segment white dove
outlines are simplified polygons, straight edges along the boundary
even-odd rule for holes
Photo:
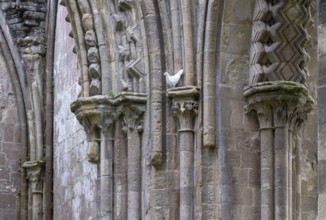
[[[183,73],[183,69],[179,70],[175,75],[171,76],[170,75],[168,72],[166,72],[163,74],[166,78],[166,83],[172,87],[175,87],[178,82],[179,82],[180,78]]]

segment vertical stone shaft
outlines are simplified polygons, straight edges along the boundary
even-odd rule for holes
[[[216,86],[216,56],[217,40],[218,32],[221,27],[215,28],[218,26],[218,22],[219,16],[217,16],[219,9],[220,5],[219,1],[208,1],[207,14],[205,30],[205,37],[203,65],[203,108],[204,112],[203,117],[203,143],[204,147],[214,148],[215,146],[215,108],[215,104],[216,96],[215,98]]]
[[[262,113],[258,114],[259,116],[260,127],[261,145],[261,162],[260,160],[261,166],[261,219],[271,220],[274,219],[274,195],[273,191],[274,185],[274,180],[273,176],[274,170],[274,163],[273,148],[274,150],[273,141],[273,133],[272,118],[272,114],[271,109],[267,109],[267,112]]]
[[[44,173],[43,170],[44,166],[44,162],[40,161],[28,161],[23,164],[23,166],[26,170],[26,171],[30,185],[31,199],[31,203],[30,201],[32,214],[31,216],[33,220],[42,220],[43,218],[43,199],[42,201],[43,195],[43,177]]]
[[[42,160],[43,154],[43,142],[42,137],[43,139],[42,128],[42,121],[41,116],[42,118],[41,109],[41,102],[38,89],[37,83],[34,82],[32,85],[32,90],[34,109],[35,129],[36,147],[36,160]]]
[[[277,108],[274,112],[274,123],[275,129],[274,134],[274,152],[275,160],[274,165],[275,187],[274,191],[275,195],[275,219],[289,219],[288,212],[288,189],[289,185],[288,176],[288,168],[289,164],[288,157],[289,152],[288,139],[288,130],[289,128],[285,118],[285,112],[280,112]]]
[[[100,188],[101,196],[101,218],[111,220],[113,219],[113,172],[112,168],[113,160],[113,147],[114,143],[113,134],[113,126],[109,125],[108,129],[102,129],[102,139],[100,153],[100,165],[101,163],[100,169],[101,181],[100,185],[101,189]]]
[[[192,26],[191,1],[189,0],[181,0],[182,14],[183,33],[184,49],[184,57],[185,81],[185,85],[190,86],[192,86],[194,82],[194,64],[193,60],[194,60],[193,53],[194,55],[193,34]]]
[[[194,159],[193,161],[194,153],[194,143],[193,130],[185,127],[181,127],[179,131],[179,135],[180,157],[180,220],[186,220],[193,219],[193,185]],[[190,117],[189,120],[193,120]]]
[[[293,159],[292,161],[293,155],[293,133],[292,126],[290,126],[288,132],[288,144],[289,148],[288,157],[288,182],[289,180],[288,187],[288,193],[289,197],[288,198],[288,214],[289,220],[292,220],[294,215],[293,208],[293,203],[295,200],[295,196],[293,196],[293,189],[295,189],[295,186],[293,182],[293,176],[295,176],[295,174],[293,171]]]
[[[300,83],[281,81],[279,82],[269,82],[257,83],[248,87],[245,91],[245,97],[248,98],[249,103],[245,108],[250,111],[255,109],[259,118],[261,133],[261,178],[262,190],[261,194],[262,210],[261,219],[289,220],[296,219],[301,219],[301,188],[300,165],[301,161],[300,154],[301,143],[300,134],[297,130],[304,121],[307,115],[312,108],[314,101],[309,94],[308,89]],[[266,209],[274,212],[274,214],[267,215]],[[271,185],[272,189],[267,191],[263,189]],[[270,204],[263,209],[264,203]],[[268,207],[274,207],[274,210],[269,210]],[[266,166],[272,168],[265,170]],[[273,168],[273,172],[269,171]],[[270,194],[274,193],[274,197]]]
[[[35,220],[42,220],[42,192],[33,192],[32,195],[32,205],[33,203],[32,210],[32,217],[33,215],[32,219]]]
[[[126,205],[127,203],[127,171],[126,173],[127,165],[127,144],[126,135],[122,131],[122,122],[118,120],[115,127],[116,131],[115,136],[114,160],[115,161],[114,166],[114,219],[127,219]]]
[[[296,192],[295,190],[296,197],[296,202],[295,206],[296,212],[295,218],[296,220],[300,220],[302,219],[301,212],[301,202],[302,204],[301,197],[301,163],[300,165],[301,157],[301,148],[302,144],[301,135],[297,133],[296,138],[297,136],[296,140],[297,154],[295,160],[297,172],[295,181],[296,185]]]
[[[141,163],[140,136],[137,129],[129,128],[128,131],[128,220],[137,220],[141,219]]]
[[[180,177],[179,181],[180,195],[180,205],[179,216],[180,220],[185,220],[194,219],[194,201],[193,197],[194,185],[194,148],[195,144],[194,137],[194,119],[197,114],[198,104],[197,100],[199,93],[196,87],[188,87],[182,88],[171,89],[168,95],[172,100],[172,111],[177,120],[179,127],[178,133],[179,147],[179,157],[180,163],[179,167]]]
[[[36,140],[34,134],[35,134],[35,130],[33,124],[34,119],[33,112],[31,110],[27,110],[27,118],[29,135],[28,136],[30,145],[29,152],[29,160],[31,161],[35,161],[36,159],[36,147],[37,145]]]

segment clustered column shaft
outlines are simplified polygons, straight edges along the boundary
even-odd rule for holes
[[[273,152],[273,142],[270,140],[273,140],[272,112],[272,110],[268,108],[262,109],[257,110],[260,124],[261,148],[261,159],[260,163],[261,167],[261,219],[272,220],[274,212],[274,200],[273,187],[274,183],[273,172],[274,157]]]
[[[140,104],[131,103],[119,107],[118,112],[121,112],[124,124],[125,124],[124,130],[127,132],[128,141],[127,142],[127,153],[128,157],[127,161],[128,185],[128,220],[136,220],[141,219],[141,178],[142,174],[141,169],[141,137],[140,133],[142,132],[143,115],[145,111],[144,105]]]
[[[101,175],[100,179],[101,183],[100,182],[101,200],[101,217],[109,220],[113,220],[113,171],[112,167],[113,161],[113,152],[114,144],[113,135],[114,127],[113,123],[111,123],[102,129],[102,138],[100,150],[100,175]]]
[[[103,96],[82,98],[74,102],[71,107],[72,111],[76,114],[77,118],[84,127],[87,134],[89,144],[88,151],[89,161],[93,163],[99,163],[99,191],[100,197],[99,201],[100,219],[114,219],[114,216],[124,216],[130,220],[138,220],[142,218],[141,213],[141,206],[142,202],[141,195],[142,190],[141,187],[142,171],[141,162],[141,134],[143,130],[143,115],[145,111],[146,97],[144,94],[136,94],[132,93],[110,98]],[[116,126],[127,133],[127,146],[115,146],[114,140],[116,128],[115,124],[121,125],[121,121],[116,120],[122,119],[123,128]],[[117,173],[117,180],[113,178],[115,170]],[[122,184],[127,184],[126,190],[122,189]],[[122,210],[125,211],[127,206],[127,214],[121,213]],[[125,167],[121,167],[121,163],[128,165]],[[122,160],[117,161],[113,161],[118,158]],[[124,178],[125,173],[127,173],[127,178]],[[123,161],[127,158],[126,163]],[[125,195],[128,200],[124,199]]]
[[[270,82],[258,83],[247,88],[245,92],[245,97],[248,98],[249,103],[246,107],[248,111],[252,110],[256,111],[259,119],[261,139],[261,219],[301,219],[301,198],[300,159],[299,154],[301,146],[299,128],[306,117],[307,113],[312,109],[313,99],[309,96],[308,91],[304,86],[298,83],[284,82]],[[293,158],[294,152],[294,147],[297,155]]]

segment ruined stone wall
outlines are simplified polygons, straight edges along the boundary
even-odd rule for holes
[[[99,219],[256,219],[286,219],[298,216],[303,219],[315,219],[317,214],[317,135],[317,112],[312,110],[306,121],[305,110],[300,109],[310,96],[316,100],[316,54],[316,28],[310,21],[316,22],[314,8],[294,1],[271,1],[259,0],[198,1],[195,8],[195,1],[144,1],[140,4],[130,0],[111,1],[107,4],[83,0],[79,1],[63,1],[69,11],[72,33],[64,21],[65,12],[59,7],[55,65],[55,134],[54,217],[60,219],[91,217]],[[282,84],[287,79],[285,90],[294,85],[299,92],[295,94],[286,94],[282,103],[277,101],[284,88],[276,88],[277,95],[267,102],[266,112],[245,112],[244,108],[250,101],[243,96],[247,84],[258,83],[253,86]],[[249,82],[252,62],[252,51],[266,53],[267,49],[272,59],[263,59],[263,64],[269,68],[270,62],[298,68],[284,68],[284,76],[281,68],[267,76],[269,69]],[[175,73],[181,69],[185,71],[177,88],[169,88],[163,76],[164,71]],[[272,39],[260,38],[265,47],[256,49],[253,35],[260,30],[253,29],[255,22],[263,25],[263,35],[269,33]],[[297,46],[297,42],[308,42],[309,34],[313,35],[309,52],[311,60],[307,67],[305,44]],[[270,127],[261,127],[261,115],[273,112]],[[73,40],[67,38],[68,33],[73,36],[78,59],[72,58]],[[292,118],[306,124],[302,130],[292,125]],[[255,7],[258,12],[269,14],[258,19],[253,18]],[[266,160],[271,163],[267,170],[259,169]],[[270,131],[270,138],[262,138],[265,128]],[[284,45],[276,49],[267,48],[274,43]],[[293,98],[295,104],[287,106],[288,97]],[[301,25],[300,14],[308,21]],[[263,197],[267,187],[271,197]],[[70,105],[80,124],[69,111]],[[283,121],[281,127],[276,124],[280,117]],[[144,69],[135,67],[144,62]],[[295,37],[297,41],[292,42],[288,38]],[[75,68],[77,60],[80,68]],[[273,27],[276,19],[279,24]],[[82,88],[77,85],[79,80]]]
[[[17,109],[16,95],[13,88],[12,81],[8,72],[6,71],[8,67],[4,61],[2,52],[0,50],[0,126],[0,219],[17,219],[19,211],[18,199],[19,189],[19,154],[21,146],[20,143],[19,123]]]
[[[95,179],[97,175],[97,166],[90,164],[87,160],[87,146],[85,132],[76,119],[70,110],[70,103],[77,98],[80,88],[78,82],[77,57],[73,52],[74,40],[68,36],[71,29],[70,25],[64,20],[67,15],[66,8],[59,5],[58,11],[55,50],[55,54],[54,95],[54,184],[54,215],[53,219],[91,219],[95,219],[96,213]]]

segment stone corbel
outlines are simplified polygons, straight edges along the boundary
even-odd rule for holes
[[[113,170],[114,140],[114,126],[116,118],[116,113],[115,100],[111,97],[100,95],[102,96],[96,96],[79,99],[71,104],[71,109],[75,114],[80,123],[82,124],[87,135],[88,141],[88,160],[92,163],[98,163],[100,168],[99,183],[100,205],[100,216],[104,219],[112,219],[113,213]]]
[[[193,186],[194,180],[194,134],[195,116],[197,115],[198,107],[199,89],[196,87],[190,86],[188,87],[181,87],[173,88],[168,90],[168,96],[172,101],[172,112],[176,119],[179,124],[178,133],[179,152],[180,158],[179,157],[180,165],[180,210],[180,220],[193,219],[195,214],[193,212],[194,208],[194,203],[188,199],[193,197],[194,185]]]
[[[71,104],[71,110],[76,116],[81,125],[83,125],[88,141],[88,158],[89,162],[94,163],[99,163],[99,146],[101,137],[100,136],[100,129],[106,129],[113,124],[113,122],[115,119],[115,111],[114,104],[112,100],[105,96],[92,96],[94,97],[80,98]]]

